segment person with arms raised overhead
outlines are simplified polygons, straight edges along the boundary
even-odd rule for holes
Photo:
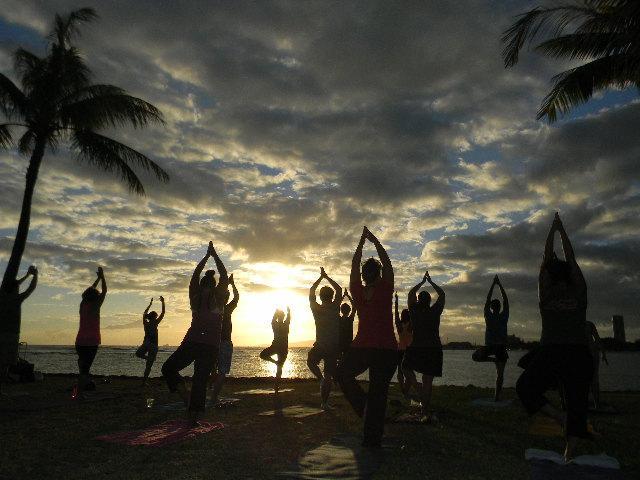
[[[342,298],[340,285],[328,276],[321,266],[319,277],[310,288],[309,297],[310,307],[314,318],[316,329],[316,341],[308,353],[307,364],[310,370],[320,382],[321,403],[322,409],[327,409],[329,396],[336,373],[337,364],[340,353],[340,324],[339,311]],[[330,283],[331,287],[323,286],[320,290],[320,305],[316,299],[316,290],[324,278]],[[319,364],[323,360],[324,372],[320,371]]]
[[[358,312],[359,322],[357,334],[339,367],[338,376],[339,383],[346,398],[360,417],[364,417],[363,445],[369,447],[380,446],[383,434],[389,384],[394,373],[397,361],[397,343],[395,339],[392,307],[394,287],[394,273],[388,254],[377,238],[365,226],[353,257],[350,279],[350,288],[354,305]],[[369,258],[361,265],[363,248],[366,240],[371,241],[375,247],[381,262],[373,258]],[[369,369],[369,388],[366,394],[355,378]]]
[[[395,297],[395,323],[399,338],[398,349],[397,377],[399,385],[403,394],[407,399],[410,385],[406,382],[402,366],[403,359],[407,348],[411,345],[413,336],[411,325],[410,313],[407,308],[403,309],[401,313],[399,311],[397,291]]]
[[[353,305],[353,301],[350,296],[347,289],[345,288],[342,298],[344,301],[345,297],[351,304],[344,302],[340,307],[340,354],[342,359],[349,348],[353,340],[353,325],[356,313],[356,309]]]
[[[477,362],[491,362],[495,363],[496,373],[496,379],[494,401],[499,402],[503,385],[505,368],[508,358],[507,347],[506,347],[508,335],[507,330],[507,326],[509,315],[509,304],[507,295],[497,275],[495,275],[486,300],[484,310],[484,316],[486,325],[485,334],[485,346],[480,348],[473,353],[472,359]],[[497,285],[500,289],[502,297],[502,306],[498,299],[492,299],[494,287]]]
[[[9,368],[17,363],[18,359],[19,336],[21,320],[21,305],[34,291],[38,282],[38,271],[36,267],[32,265],[24,276],[11,282],[6,289],[0,289],[0,384],[7,375]],[[25,291],[20,294],[20,285],[30,276],[32,276],[31,282]]]
[[[96,280],[92,285],[83,292],[79,312],[80,317],[79,330],[76,337],[75,346],[78,357],[78,361],[79,375],[77,387],[74,397],[80,400],[84,399],[83,394],[85,388],[89,385],[90,377],[90,369],[97,353],[98,347],[101,343],[100,320],[100,310],[107,293],[107,286],[102,267],[98,267]],[[101,283],[101,291],[96,290],[98,283]]]
[[[164,297],[160,295],[161,307],[161,312],[159,316],[156,311],[149,312],[153,299],[152,297],[150,303],[145,310],[142,316],[144,332],[145,333],[142,345],[136,350],[135,355],[139,358],[146,360],[146,364],[143,379],[143,385],[145,385],[149,376],[152,367],[156,359],[158,351],[158,326],[164,317],[165,313],[165,306]]]
[[[274,387],[276,395],[279,391],[280,382],[282,375],[282,368],[288,355],[288,339],[291,317],[290,309],[287,306],[287,313],[285,318],[284,310],[276,309],[271,323],[274,337],[271,345],[263,350],[259,355],[261,359],[272,363],[276,365],[276,373]],[[272,357],[277,355],[277,360]]]
[[[589,390],[593,372],[593,361],[589,350],[586,332],[587,286],[581,270],[577,263],[572,246],[558,214],[556,213],[546,240],[544,255],[539,276],[539,304],[542,323],[540,346],[517,382],[516,391],[530,416],[540,411],[563,424],[566,442],[565,455],[566,460],[572,459],[579,438],[589,438],[587,419]],[[559,384],[564,394],[566,406],[566,416],[551,405],[544,395],[549,386]],[[554,238],[556,233],[560,234],[565,260],[560,260],[554,252]]]
[[[192,314],[192,322],[181,344],[162,366],[162,373],[171,392],[178,392],[188,406],[190,420],[194,425],[205,408],[207,380],[217,361],[221,333],[223,312],[228,293],[228,277],[226,268],[216,252],[212,242],[209,242],[207,253],[194,270],[189,286],[189,297]],[[194,363],[194,370],[190,398],[187,398],[186,387],[179,371]],[[217,284],[214,270],[209,270],[200,278],[201,273],[210,257],[214,259],[219,275]]]
[[[221,338],[217,364],[217,373],[213,385],[212,398],[214,405],[217,401],[220,393],[222,389],[225,378],[230,372],[233,352],[233,344],[231,339],[232,329],[232,314],[238,305],[239,297],[239,293],[236,287],[233,274],[229,275],[229,284],[232,288],[233,294],[233,299],[225,305],[222,322]],[[227,291],[227,301],[229,296]]]
[[[408,294],[408,303],[413,334],[412,342],[405,352],[403,363],[403,368],[407,384],[407,391],[412,387],[420,393],[422,408],[422,422],[427,424],[438,419],[430,413],[430,406],[434,377],[442,377],[443,357],[442,347],[439,332],[440,320],[445,304],[445,293],[442,288],[433,282],[427,270],[421,282],[414,286]],[[437,299],[431,306],[431,295],[426,291],[421,291],[417,296],[417,292],[427,282],[432,286],[438,295]],[[418,384],[415,373],[416,371],[422,374],[422,389]]]

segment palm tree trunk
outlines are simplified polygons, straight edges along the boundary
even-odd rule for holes
[[[41,162],[44,156],[45,144],[45,140],[37,139],[26,174],[26,184],[22,204],[21,213],[16,236],[6,270],[5,271],[0,289],[5,290],[9,288],[9,286],[17,277],[21,261],[25,248],[29,230],[32,200]]]

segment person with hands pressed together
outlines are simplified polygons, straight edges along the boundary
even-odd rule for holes
[[[350,303],[344,302],[340,307],[340,351],[341,361],[353,341],[353,325],[356,313],[357,312],[353,303],[353,301],[346,288],[344,288],[344,292],[341,300],[347,299]]]
[[[274,390],[276,394],[279,392],[280,381],[282,376],[282,368],[288,355],[288,340],[291,318],[290,308],[287,307],[286,319],[285,314],[282,310],[278,309],[274,313],[271,324],[274,338],[270,346],[261,351],[260,356],[261,359],[272,363],[276,365],[276,373],[274,385]],[[277,360],[272,357],[277,355]]]
[[[397,361],[397,344],[395,336],[392,308],[394,285],[394,273],[388,254],[377,238],[365,226],[353,257],[350,279],[350,289],[353,299],[353,303],[358,312],[359,320],[358,331],[339,368],[338,375],[339,383],[346,398],[360,417],[364,417],[363,447],[380,447],[383,434],[389,384],[394,373]],[[372,242],[381,261],[369,257],[361,266],[363,248],[366,240]],[[369,390],[365,393],[355,378],[369,369]]]
[[[213,384],[212,394],[212,398],[214,405],[216,403],[223,386],[226,375],[230,373],[233,351],[233,344],[231,339],[232,329],[232,315],[238,304],[239,300],[239,293],[235,283],[233,273],[229,277],[229,284],[232,288],[233,294],[233,299],[225,305],[222,320],[221,338],[217,364],[217,370]],[[227,301],[229,296],[227,291]]]
[[[146,360],[146,364],[143,379],[143,385],[145,385],[149,376],[152,367],[156,359],[158,351],[158,326],[163,319],[165,314],[165,304],[164,297],[160,295],[161,307],[161,312],[159,316],[156,311],[148,312],[153,302],[153,297],[145,310],[142,316],[144,332],[144,339],[142,345],[136,350],[135,355],[139,358]]]
[[[394,308],[395,314],[395,324],[399,339],[398,348],[397,379],[403,395],[408,398],[409,386],[406,381],[402,367],[402,364],[406,350],[412,344],[413,335],[411,325],[410,312],[406,307],[400,314],[398,303],[398,295],[396,291],[395,296]]]

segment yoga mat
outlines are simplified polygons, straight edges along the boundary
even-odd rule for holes
[[[397,416],[392,419],[392,423],[400,423],[419,424],[426,425],[438,423],[438,418],[431,415],[425,420],[422,420],[424,416],[420,413],[404,413]]]
[[[595,455],[583,455],[577,457],[565,464],[564,457],[559,453],[547,450],[533,449],[527,449],[524,458],[531,463],[531,480],[621,480],[625,477],[620,470],[620,464],[616,459],[605,454]]]
[[[192,427],[188,421],[182,420],[170,420],[154,426],[149,427],[145,429],[100,436],[95,438],[98,440],[132,446],[140,445],[147,446],[164,446],[195,437],[199,435],[224,428],[223,424],[218,422],[214,423],[200,421],[197,425]]]
[[[168,411],[186,411],[187,408],[184,402],[180,401],[164,404],[157,404],[153,403],[151,407],[147,407],[155,410]]]
[[[273,394],[275,393],[273,389],[253,389],[244,391],[238,392],[236,392],[236,394],[241,395],[268,395]],[[279,389],[279,393],[291,392],[294,389],[289,388]]]
[[[375,474],[382,464],[385,456],[392,447],[384,442],[381,448],[368,448],[360,446],[363,438],[349,435],[343,435],[332,438],[329,442],[307,452],[299,459],[297,465],[290,471],[279,473],[281,477],[292,479],[329,479],[350,480],[369,479]]]
[[[513,401],[512,399],[506,399],[500,400],[496,402],[493,398],[479,398],[474,400],[470,403],[475,406],[485,407],[502,408],[507,407],[511,405]]]
[[[590,414],[612,415],[616,415],[620,413],[618,409],[614,406],[609,404],[601,404],[599,408],[598,409],[592,408],[588,409]]]
[[[214,403],[210,400],[208,400],[207,405],[208,406],[216,408],[222,408],[237,407],[237,406],[240,401],[240,399],[236,398],[219,398],[217,402],[215,403]]]
[[[530,435],[553,437],[563,437],[564,433],[561,426],[554,420],[548,417],[541,415],[536,415],[528,431]],[[593,426],[588,422],[587,428],[589,433],[594,433]]]
[[[119,395],[111,393],[105,392],[97,392],[83,392],[83,398],[74,399],[81,403],[95,402],[99,401],[119,399]]]
[[[271,410],[259,413],[258,415],[263,416],[280,416],[294,418],[302,418],[313,415],[318,414],[323,412],[322,409],[299,405],[294,405],[292,406],[288,406],[281,409]]]

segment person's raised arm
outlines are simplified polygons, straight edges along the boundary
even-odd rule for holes
[[[559,233],[561,238],[561,242],[566,261],[572,263],[576,263],[574,251],[565,229],[559,216],[557,212],[554,220],[557,224],[557,229]]]
[[[200,280],[200,277],[205,266],[210,256],[210,249],[208,249],[207,252],[200,262],[197,265],[192,275],[189,286],[189,295],[191,299],[198,292]]]
[[[398,296],[397,292],[395,292],[394,299],[394,312],[396,328],[397,328],[399,332],[400,319],[399,309],[398,302]]]
[[[325,273],[324,274],[325,278],[331,286],[335,292],[334,299],[333,303],[338,306],[339,306],[342,300],[341,296],[340,295],[341,290],[342,290],[340,285],[334,280]]]
[[[19,295],[19,301],[22,302],[28,298],[32,294],[35,289],[37,285],[38,279],[38,269],[34,266],[30,266],[27,273],[23,279],[27,277],[27,275],[32,275],[31,281],[29,285],[25,291]]]
[[[408,307],[411,308],[416,305],[417,301],[417,293],[419,289],[423,286],[427,279],[428,272],[426,272],[423,277],[423,279],[410,290],[408,294]]]
[[[320,275],[310,288],[309,293],[309,301],[311,308],[314,308],[318,306],[316,294],[317,288],[321,282],[324,276],[324,271],[322,267]]]
[[[31,268],[34,266],[30,266],[28,270],[23,277],[16,279],[16,283],[19,285],[21,285],[31,274]]]
[[[147,319],[147,315],[149,311],[151,306],[152,306],[153,299],[152,297],[149,304],[146,308],[143,313],[143,318],[142,316],[143,321],[143,325],[146,325],[148,321]]]
[[[434,289],[438,295],[438,298],[434,305],[434,306],[437,304],[444,308],[445,300],[445,293],[443,289],[434,282],[433,282],[427,270],[425,274],[426,279],[429,283]]]
[[[604,347],[595,324],[592,323],[592,334],[593,338],[598,350],[601,352],[601,357],[603,362],[607,365],[608,365],[608,361]]]
[[[291,320],[291,313],[290,308],[291,307],[287,306],[287,314],[285,320],[285,324],[288,325],[290,324]]]
[[[373,243],[376,249],[378,255],[382,264],[382,278],[387,284],[394,285],[394,274],[392,265],[389,257],[385,249],[375,235],[367,229],[368,236],[369,240]]]
[[[496,275],[497,283],[498,287],[500,288],[502,299],[502,313],[508,317],[509,315],[509,303],[507,295],[505,290],[499,279],[498,279]]]
[[[490,312],[490,306],[493,294],[493,291],[496,284],[498,280],[498,276],[496,275],[495,274],[493,281],[489,290],[487,296],[484,308],[484,312],[485,318]]]
[[[556,212],[554,219],[552,223],[546,239],[543,259],[543,263],[547,263],[549,261],[553,258],[554,250],[554,241],[555,233],[559,226],[560,219],[558,213]]]
[[[223,300],[223,304],[226,299],[226,296],[228,292],[228,274],[225,265],[219,257],[213,246],[213,244],[210,240],[209,245],[209,253],[214,259],[219,276],[218,283],[216,287],[216,290]]]
[[[229,277],[229,284],[231,285],[233,294],[233,298],[232,299],[226,307],[230,308],[232,312],[237,306],[239,299],[239,293],[234,280],[234,276],[232,273]]]
[[[360,269],[362,257],[362,253],[367,231],[365,226],[356,249],[353,257],[350,275],[350,285],[357,284],[361,283],[360,276]]]
[[[157,320],[157,323],[160,323],[164,317],[165,313],[165,301],[163,296],[160,296],[159,298],[161,302],[161,312]]]
[[[107,292],[107,285],[106,281],[102,267],[98,266],[98,274],[101,284],[101,291],[99,295],[98,302],[99,306],[100,304],[101,306],[105,299]]]

